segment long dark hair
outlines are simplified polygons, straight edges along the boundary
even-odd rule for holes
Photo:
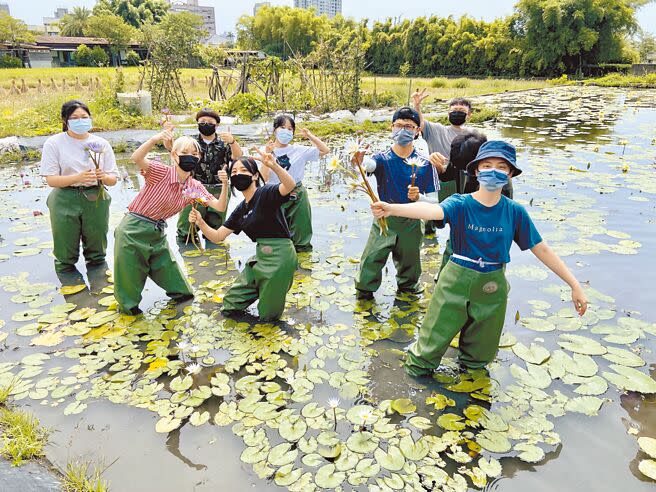
[[[228,167],[227,172],[229,179],[232,174],[232,171],[236,163],[239,162],[245,167],[248,172],[254,176],[257,174],[258,178],[256,181],[256,187],[260,187],[260,183],[264,184],[257,162],[251,157],[244,156],[232,161]],[[235,195],[234,187],[230,184],[230,188],[233,195]]]
[[[287,122],[289,122],[292,128],[292,130],[295,134],[296,126],[294,118],[291,115],[283,114],[276,117],[273,122],[273,131],[275,132],[279,127],[284,127]]]
[[[63,104],[61,110],[61,116],[63,124],[63,131],[68,131],[67,122],[70,116],[79,108],[85,110],[90,118],[91,114],[89,107],[81,101],[77,100],[71,100]]]

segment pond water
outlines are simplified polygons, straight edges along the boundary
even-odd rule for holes
[[[500,106],[502,117],[481,127],[488,137],[508,139],[517,146],[524,174],[514,182],[515,199],[526,206],[541,232],[589,290],[591,312],[578,321],[561,283],[530,254],[514,249],[507,274],[512,287],[502,348],[488,373],[466,374],[458,381],[416,380],[406,376],[399,362],[425,312],[446,234],[426,239],[422,256],[427,294],[422,298],[395,299],[394,269],[390,262],[375,302],[356,302],[352,283],[371,223],[366,197],[349,193],[343,176],[326,172],[325,163],[313,164],[307,180],[314,211],[314,253],[304,256],[281,324],[259,326],[255,318],[226,322],[218,312],[222,294],[255,247],[243,236],[229,238],[227,246],[211,246],[204,254],[182,244],[178,252],[198,292],[195,305],[169,306],[163,292],[149,281],[141,307],[150,309],[143,321],[113,316],[111,279],[102,268],[88,274],[89,289],[63,298],[53,267],[45,188],[34,165],[0,169],[0,308],[0,386],[12,382],[16,404],[35,413],[53,432],[46,456],[61,469],[72,459],[89,459],[108,467],[104,475],[116,491],[253,490],[336,488],[366,490],[462,490],[481,488],[498,491],[653,490],[654,483],[637,469],[648,456],[638,448],[637,437],[656,437],[656,402],[653,378],[656,371],[656,306],[653,293],[656,207],[656,91],[559,88],[478,98],[475,102]],[[132,166],[124,160],[126,179],[112,189],[112,228],[118,224],[140,184]],[[385,135],[369,137],[374,149],[388,146]],[[235,131],[258,144],[254,128]],[[183,368],[193,361],[203,366],[198,374]],[[340,397],[339,405],[333,411],[327,400]],[[336,137],[332,147],[342,149],[344,140]],[[167,230],[173,245],[173,220]]]

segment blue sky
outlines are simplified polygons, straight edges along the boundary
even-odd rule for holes
[[[458,2],[439,0],[343,0],[343,14],[357,18],[383,19],[389,17],[413,18],[418,16],[435,14],[444,16],[453,15],[457,17],[466,14],[476,18],[482,18],[488,20],[511,13],[516,0],[470,0],[466,2]],[[29,24],[40,24],[43,16],[52,16],[55,8],[60,7],[84,6],[91,7],[97,2],[92,0],[0,0],[9,4],[12,15],[25,21]],[[214,5],[217,19],[217,28],[219,32],[234,30],[234,25],[241,14],[251,14],[256,0],[199,0],[200,5]],[[656,1],[639,10],[638,20],[644,29],[656,34]],[[293,5],[293,0],[270,0],[273,5]]]

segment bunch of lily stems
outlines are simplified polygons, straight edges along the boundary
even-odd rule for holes
[[[337,158],[333,158],[329,164],[329,171],[334,172],[340,170],[344,172],[352,181],[350,188],[353,191],[360,191],[366,194],[372,203],[378,202],[379,199],[368,179],[366,172],[363,167],[364,156],[369,146],[364,144],[363,139],[359,138],[346,143],[345,152],[351,163],[357,170],[357,172],[351,167],[342,166]],[[386,218],[382,217],[378,221],[382,235],[387,235],[388,231]]]

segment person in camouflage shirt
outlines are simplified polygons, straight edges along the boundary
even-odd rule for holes
[[[192,173],[192,177],[202,183],[208,191],[216,197],[220,195],[222,185],[217,173],[222,170],[226,170],[229,164],[234,160],[240,158],[243,154],[241,147],[229,130],[221,133],[217,133],[217,128],[220,123],[220,117],[214,110],[204,108],[195,115],[198,126],[199,134],[195,136],[201,148],[201,158],[197,167]],[[226,212],[219,212],[211,208],[197,205],[197,209],[206,223],[216,229],[222,226],[226,216]],[[192,206],[187,206],[179,215],[177,226],[177,236],[179,241],[187,241],[190,227],[188,218]]]

